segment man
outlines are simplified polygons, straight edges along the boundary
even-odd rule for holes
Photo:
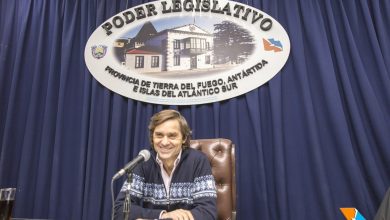
[[[150,141],[153,149],[151,155],[151,159],[139,165],[134,169],[131,186],[125,182],[115,202],[115,219],[123,219],[123,203],[126,191],[130,189],[131,200],[130,219],[135,219],[139,218],[150,219],[194,220],[212,220],[216,219],[216,195],[215,182],[211,172],[210,164],[206,156],[200,151],[189,148],[191,135],[191,131],[185,119],[178,111],[172,110],[164,110],[155,114],[151,119],[149,126]]]

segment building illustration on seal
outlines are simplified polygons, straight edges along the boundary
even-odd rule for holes
[[[136,36],[130,40],[128,48],[124,54],[124,65],[129,69],[134,69],[140,72],[156,72],[181,70],[202,69],[213,68],[212,62],[213,58],[213,35],[194,24],[189,24],[157,32],[155,28],[151,22],[147,22],[142,27]]]
[[[253,39],[247,31],[237,25],[230,22],[213,23],[214,29],[214,34],[195,24],[195,19],[194,22],[171,28],[166,28],[158,32],[155,27],[151,22],[147,22],[142,25],[138,32],[133,32],[133,37],[117,39],[114,44],[115,50],[115,55],[120,63],[127,69],[139,73],[151,74],[155,73],[172,72],[183,74],[189,71],[207,72],[229,68],[246,61],[253,50]]]

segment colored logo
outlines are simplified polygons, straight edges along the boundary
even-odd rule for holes
[[[263,41],[264,49],[267,51],[271,51],[278,52],[283,51],[283,47],[282,43],[278,40],[274,40],[273,38],[268,39],[264,39],[263,37]]]
[[[92,46],[91,48],[93,57],[97,59],[103,58],[105,55],[107,50],[107,46],[101,45],[97,45],[99,46]]]
[[[342,212],[346,219],[347,220],[365,220],[365,219],[361,213],[360,215],[360,212],[355,208],[340,208],[341,212]]]

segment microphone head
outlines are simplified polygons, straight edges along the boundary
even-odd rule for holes
[[[143,149],[145,150],[141,150],[139,153],[139,155],[141,155],[144,159],[144,161],[148,161],[151,155],[149,150]]]

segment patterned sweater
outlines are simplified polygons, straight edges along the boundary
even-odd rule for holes
[[[195,220],[213,220],[217,218],[216,201],[216,191],[214,178],[212,175],[209,161],[203,153],[197,150],[187,148],[182,151],[181,158],[173,174],[170,186],[170,193],[167,195],[161,173],[160,167],[156,161],[156,153],[152,151],[151,159],[139,165],[134,169],[131,187],[126,180],[115,202],[115,220],[123,219],[123,204],[125,197],[125,191],[130,189],[131,200],[130,219],[144,218],[147,219],[158,219],[162,210],[171,211],[178,209],[183,209],[190,210]]]

